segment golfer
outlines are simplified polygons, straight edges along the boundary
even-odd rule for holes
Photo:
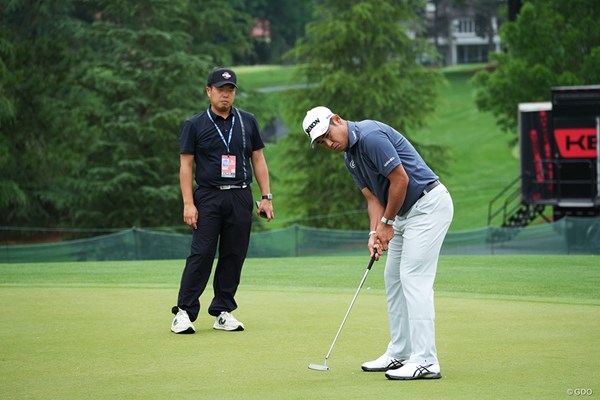
[[[320,106],[308,111],[303,122],[303,129],[311,141],[311,146],[316,144],[335,152],[343,152],[347,168],[367,201],[370,229],[368,244],[369,252],[378,259],[383,251],[388,251],[384,275],[391,338],[386,350],[379,358],[362,364],[362,371],[383,371],[388,379],[401,380],[426,379],[440,379],[441,373],[435,344],[434,309],[434,293],[433,288],[440,250],[453,216],[453,203],[447,190],[408,140],[396,130],[381,122],[370,120],[356,122],[344,120],[326,107]]]

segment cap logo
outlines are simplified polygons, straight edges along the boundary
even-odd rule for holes
[[[223,78],[227,79],[231,78],[231,76],[227,71],[222,74]]]
[[[310,134],[311,130],[320,122],[320,119],[318,118],[312,122],[306,129],[306,133],[309,134]]]

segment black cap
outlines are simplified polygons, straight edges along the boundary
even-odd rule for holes
[[[227,84],[231,84],[237,88],[237,81],[235,72],[233,70],[225,68],[218,68],[211,72],[208,76],[207,82],[207,86],[221,87]]]

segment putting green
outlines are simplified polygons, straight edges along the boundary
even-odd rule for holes
[[[387,381],[382,373],[365,373],[360,370],[361,363],[379,356],[384,351],[388,338],[385,298],[381,289],[368,289],[366,285],[358,298],[328,362],[332,370],[324,372],[309,370],[308,363],[322,363],[352,297],[354,289],[332,292],[242,289],[237,297],[240,307],[234,315],[247,326],[245,332],[225,332],[212,330],[213,319],[203,311],[196,324],[197,333],[193,335],[176,335],[169,332],[171,317],[169,310],[176,294],[173,288],[0,287],[0,340],[2,344],[0,368],[0,397],[7,399],[157,399],[178,398],[307,399],[421,398],[438,399],[524,398],[531,399],[567,398],[567,389],[587,388],[600,392],[597,361],[600,357],[600,308],[596,305],[566,304],[440,293],[437,297],[437,341],[443,379],[434,381]],[[205,293],[202,301],[210,300]]]

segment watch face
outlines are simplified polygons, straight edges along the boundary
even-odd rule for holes
[[[266,194],[268,195],[263,195],[262,197],[263,199],[272,200],[272,194]]]

